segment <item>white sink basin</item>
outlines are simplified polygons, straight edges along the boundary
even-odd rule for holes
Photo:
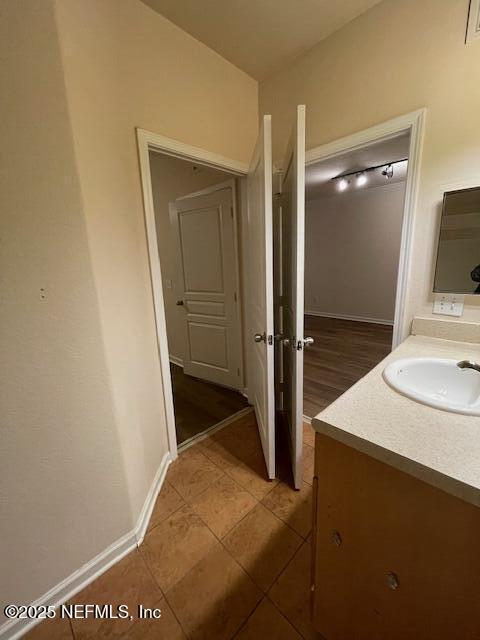
[[[394,361],[384,369],[383,376],[386,382],[394,389],[400,393],[420,403],[440,409],[451,412],[480,416],[480,372],[470,368],[458,368],[456,360],[433,358],[411,358]]]

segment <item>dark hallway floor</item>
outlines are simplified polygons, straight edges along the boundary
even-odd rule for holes
[[[393,330],[392,326],[370,323],[305,315],[305,335],[314,337],[315,343],[304,352],[304,416],[313,417],[337,398],[345,391],[366,374],[391,351],[392,335]]]
[[[248,406],[247,399],[238,392],[184,374],[183,368],[174,364],[170,365],[172,381],[177,439],[178,444],[182,443]]]

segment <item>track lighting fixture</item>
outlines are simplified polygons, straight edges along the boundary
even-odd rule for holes
[[[381,174],[387,178],[387,180],[392,179],[394,172],[394,165],[403,162],[405,162],[409,159],[405,158],[400,160],[394,161],[371,167],[366,168],[360,171],[352,171],[333,178],[331,179],[337,181],[337,187],[339,191],[345,191],[349,186],[351,181],[348,178],[355,175],[355,183],[358,188],[366,185],[368,181],[368,172],[369,172],[381,169]]]

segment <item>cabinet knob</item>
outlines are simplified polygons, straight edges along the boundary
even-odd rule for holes
[[[332,533],[332,542],[333,542],[335,546],[339,547],[342,543],[342,539],[340,533],[336,530],[335,529]]]
[[[390,589],[394,590],[398,589],[399,585],[399,581],[397,575],[393,572],[389,572],[387,575],[387,584]]]

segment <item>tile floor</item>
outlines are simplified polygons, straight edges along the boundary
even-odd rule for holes
[[[31,640],[68,640],[113,639],[177,640],[189,638],[195,640],[295,640],[319,638],[313,631],[309,619],[310,534],[313,467],[313,430],[305,424],[305,463],[304,482],[301,492],[290,489],[286,462],[280,461],[279,479],[271,482],[266,479],[261,448],[253,413],[183,452],[168,470],[166,481],[157,500],[144,543],[76,596],[74,603],[127,603],[134,612],[138,603],[163,610],[160,620],[104,620],[46,621],[26,635]]]

